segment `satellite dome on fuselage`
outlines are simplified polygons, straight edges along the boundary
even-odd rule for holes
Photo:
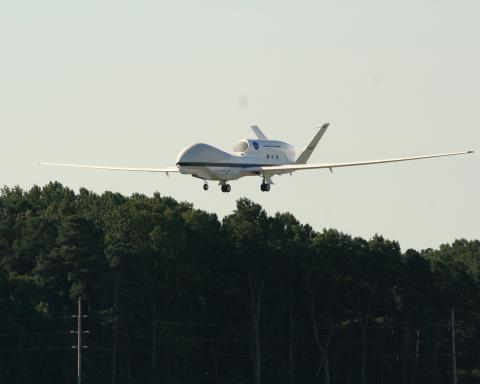
[[[280,150],[286,153],[288,157],[295,158],[295,150],[290,144],[280,141],[270,140],[242,139],[234,146],[233,151],[236,153],[250,153],[254,154],[261,150],[268,149],[275,149]]]
[[[196,143],[189,146],[183,149],[179,154],[176,161],[177,164],[188,163],[195,163],[200,161],[205,162],[221,162],[231,157],[231,155],[212,146],[207,144],[200,143]]]

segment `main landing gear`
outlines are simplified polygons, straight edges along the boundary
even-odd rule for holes
[[[208,183],[205,182],[203,186],[203,189],[206,191],[208,191],[209,187]]]
[[[268,184],[264,182],[263,181],[260,188],[262,192],[266,192],[270,191],[270,184]]]
[[[225,193],[229,193],[231,190],[231,186],[228,184],[222,184],[221,187],[221,191]]]

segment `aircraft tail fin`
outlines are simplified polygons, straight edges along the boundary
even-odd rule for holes
[[[329,127],[329,123],[325,123],[319,130],[315,135],[307,146],[302,152],[299,156],[296,161],[296,164],[306,164],[316,147],[319,142],[325,133],[328,127]]]
[[[258,126],[251,126],[252,131],[254,132],[257,137],[258,140],[268,140],[268,139],[264,133],[262,132]]]

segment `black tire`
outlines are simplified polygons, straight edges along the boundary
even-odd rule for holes
[[[265,185],[263,182],[260,187],[261,191],[264,192],[265,190]]]
[[[265,184],[264,189],[266,192],[270,191],[270,184]]]
[[[221,190],[222,192],[226,192],[225,187],[225,185],[221,185]]]
[[[231,186],[228,184],[226,184],[225,186],[225,190],[228,194],[231,190]]]
[[[203,189],[206,191],[208,191],[209,187],[209,185],[205,183],[203,186]]]

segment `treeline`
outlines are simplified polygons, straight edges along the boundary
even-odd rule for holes
[[[246,199],[240,199],[234,212],[220,221],[217,216],[156,193],[151,197],[138,194],[127,197],[109,191],[99,196],[82,188],[78,194],[56,182],[27,191],[17,188],[4,188],[0,194],[0,383],[73,383],[76,379],[76,335],[69,332],[76,329],[76,299],[82,296],[85,328],[83,378],[83,383],[212,383],[216,384],[307,383],[385,384],[452,383],[452,311],[456,321],[455,334],[459,383],[480,383],[480,241],[459,240],[435,250],[401,252],[399,244],[377,235],[369,240],[353,237],[334,230],[315,231],[286,212],[269,217],[260,206]]]

